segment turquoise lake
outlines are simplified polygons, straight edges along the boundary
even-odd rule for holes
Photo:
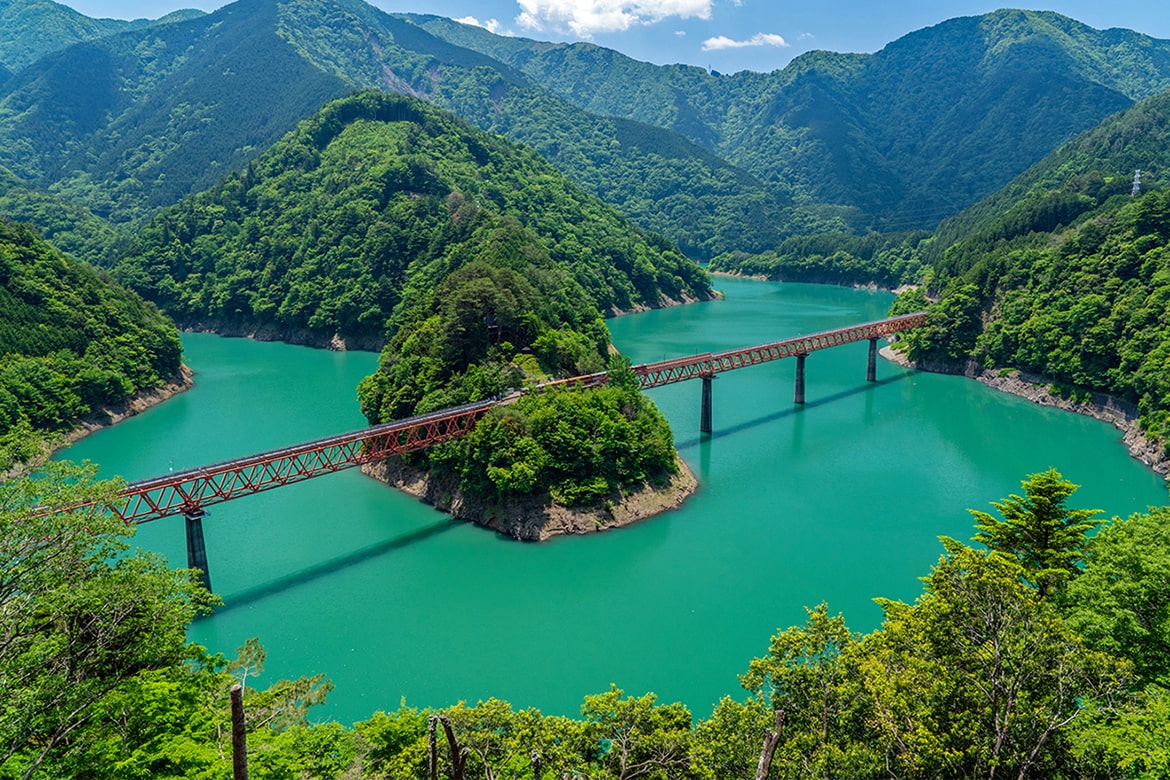
[[[740,693],[737,678],[778,629],[804,621],[804,606],[825,601],[857,631],[872,631],[881,619],[875,596],[912,600],[941,551],[940,534],[966,540],[974,533],[969,513],[1020,489],[1021,478],[1052,466],[1083,487],[1070,503],[1120,516],[1167,502],[1164,480],[1127,456],[1116,429],[1097,421],[1033,404],[963,378],[921,373],[879,360],[877,383],[865,383],[866,342],[815,353],[807,359],[806,405],[793,405],[794,361],[787,360],[723,374],[714,383],[714,435],[699,436],[700,383],[685,383],[649,392],[671,422],[679,450],[702,484],[682,508],[628,528],[534,545],[517,543],[452,519],[353,470],[212,507],[204,524],[213,587],[226,604],[190,629],[191,639],[230,656],[248,637],[259,636],[269,655],[261,686],[283,677],[326,673],[337,687],[313,717],[351,723],[380,710],[497,698],[552,714],[577,714],[583,697],[616,684],[632,695],[654,690],[662,701],[682,701],[703,718],[722,695]],[[104,474],[139,479],[363,427],[354,388],[378,364],[375,353],[338,353],[201,334],[184,335],[185,362],[196,371],[195,388],[126,422],[89,437],[60,455],[100,463]],[[771,341],[885,317],[892,295],[864,290],[718,279],[726,299],[626,316],[609,321],[614,343],[637,363]],[[186,566],[182,517],[141,525],[136,542]]]

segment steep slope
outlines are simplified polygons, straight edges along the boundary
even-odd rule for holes
[[[907,337],[908,354],[915,360],[975,360],[985,368],[1018,366],[1078,396],[1090,390],[1112,393],[1136,404],[1148,436],[1165,441],[1170,435],[1170,326],[1166,314],[1170,298],[1170,199],[1165,172],[1170,171],[1170,97],[1168,92],[1145,101],[1063,146],[1000,192],[942,226],[931,240],[938,243],[931,284],[942,291],[939,301],[931,306],[931,325]],[[899,308],[921,306],[926,302],[920,290],[898,304]],[[1145,170],[1140,193],[1132,196],[1133,169]]]
[[[672,132],[594,117],[537,86],[520,73],[481,54],[439,40],[417,26],[388,15],[359,0],[241,0],[207,17],[81,44],[41,60],[0,87],[0,160],[27,185],[50,189],[117,223],[138,222],[156,209],[212,184],[329,100],[357,89],[373,87],[423,97],[454,111],[485,128],[531,144],[588,189],[631,214],[643,227],[664,233],[694,256],[703,257],[744,244],[760,250],[781,237],[787,203],[753,178]]]
[[[83,265],[70,261],[26,227],[0,220],[0,473],[6,472],[14,462],[26,462],[43,456],[41,439],[71,429],[78,420],[146,389],[157,387],[178,375],[181,349],[177,330],[154,307]]]
[[[327,344],[334,336],[360,344],[381,344],[393,329],[396,306],[413,296],[429,296],[448,275],[481,254],[505,253],[511,262],[529,258],[571,277],[591,321],[602,311],[624,310],[710,295],[705,273],[658,237],[642,233],[596,199],[580,190],[532,151],[465,125],[423,101],[368,91],[334,103],[300,126],[240,173],[162,213],[143,230],[117,267],[117,276],[184,323],[212,322],[223,328],[274,328],[285,338]]]
[[[64,5],[48,0],[0,0],[0,63],[11,71],[18,71],[45,55],[76,43],[96,39],[124,31],[143,28],[153,24],[184,20],[201,16],[203,12],[196,10],[175,11],[157,20],[139,19],[131,21],[111,19],[96,19],[85,16]]]
[[[211,184],[328,100],[348,89],[346,82],[313,67],[275,32],[276,10],[271,2],[243,0],[212,15],[78,44],[45,58],[15,76],[6,86],[0,105],[0,162],[28,184],[48,189],[85,206],[115,223],[126,222]]]
[[[928,227],[993,191],[1066,140],[1133,102],[1170,88],[1170,43],[1123,30],[1099,31],[1051,12],[1004,11],[957,19],[906,35],[872,56],[810,52],[778,72],[723,75],[685,66],[656,67],[588,44],[555,45],[494,36],[486,31],[434,17],[411,17],[435,34],[498,58],[580,106],[601,114],[632,119],[676,130],[772,185],[790,184],[799,199],[854,206],[869,214],[871,226],[889,229]]]

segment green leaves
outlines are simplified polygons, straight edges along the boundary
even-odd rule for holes
[[[973,539],[993,550],[1015,558],[1023,566],[1024,576],[1037,590],[1041,598],[1063,588],[1069,579],[1077,574],[1088,540],[1088,533],[1103,521],[1095,518],[1101,510],[1067,508],[1065,502],[1079,486],[1064,479],[1053,467],[1044,472],[1030,475],[1021,483],[1025,493],[1024,497],[1013,494],[1008,498],[991,504],[1003,515],[1001,520],[983,511],[969,510],[976,520],[977,535]]]

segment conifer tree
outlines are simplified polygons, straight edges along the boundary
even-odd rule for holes
[[[1025,493],[1023,497],[1013,494],[1002,501],[992,503],[1002,516],[1001,520],[986,512],[969,510],[975,516],[978,532],[973,538],[987,547],[1016,557],[1024,567],[1026,579],[1035,587],[1042,598],[1059,589],[1076,571],[1084,552],[1088,533],[1101,522],[1098,509],[1070,509],[1064,503],[1080,486],[1066,480],[1054,467],[1043,472],[1030,475],[1021,483]]]

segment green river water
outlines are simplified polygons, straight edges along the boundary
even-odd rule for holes
[[[825,600],[859,632],[878,626],[877,595],[911,601],[941,550],[937,536],[971,537],[971,509],[1016,492],[1024,475],[1054,466],[1083,487],[1072,503],[1122,515],[1167,502],[1163,480],[1127,456],[1116,430],[1100,422],[1028,403],[963,378],[919,373],[879,360],[877,384],[865,384],[866,342],[814,353],[807,360],[807,404],[793,407],[793,360],[722,374],[714,384],[714,436],[698,435],[700,385],[693,382],[650,391],[672,424],[680,452],[702,483],[683,508],[625,529],[537,545],[516,543],[456,521],[353,470],[212,507],[204,523],[213,586],[226,605],[191,628],[192,639],[231,656],[248,637],[259,636],[269,654],[261,686],[281,677],[326,673],[338,687],[314,717],[348,723],[400,705],[437,706],[496,697],[550,714],[577,714],[584,695],[607,690],[611,682],[636,695],[650,690],[705,717],[722,694],[739,694],[737,677],[777,629],[804,621],[803,607]],[[340,353],[196,334],[184,336],[185,361],[197,371],[195,389],[74,446],[61,457],[90,460],[133,480],[363,427],[353,389],[377,364],[373,353]],[[881,318],[892,299],[888,293],[719,279],[724,300],[611,319],[614,342],[637,363],[758,343]],[[184,521],[173,517],[139,527],[137,543],[185,566]]]

